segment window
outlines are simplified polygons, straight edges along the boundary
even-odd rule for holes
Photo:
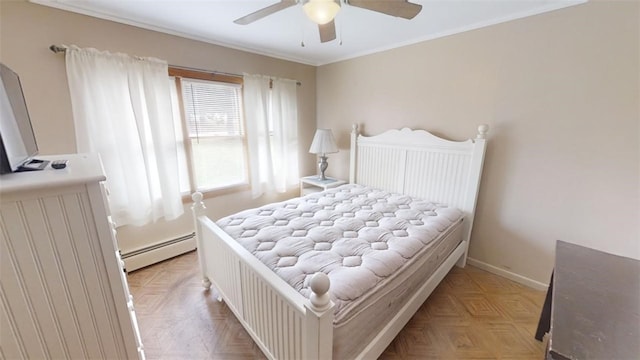
[[[182,128],[176,132],[181,134],[181,141],[186,155],[182,166],[185,170],[181,180],[183,192],[200,191],[207,191],[232,188],[248,184],[246,140],[245,126],[242,111],[242,79],[236,77],[216,75],[203,72],[171,68],[168,73],[175,78],[177,100],[180,113],[176,118],[181,122],[176,126]]]

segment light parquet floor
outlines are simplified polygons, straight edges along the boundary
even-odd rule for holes
[[[544,359],[544,344],[533,339],[545,294],[468,265],[464,270],[455,266],[382,355],[382,359]],[[204,291],[200,283],[196,251],[192,252],[128,274],[128,280],[135,305],[147,359],[264,359],[264,356],[225,304],[218,302],[214,291]]]

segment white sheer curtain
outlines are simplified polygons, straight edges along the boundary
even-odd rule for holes
[[[299,179],[298,161],[297,108],[297,88],[296,81],[292,80],[271,78],[266,76],[244,74],[244,104],[250,166],[250,179],[253,198],[258,197],[266,191],[284,192],[297,186]]]
[[[179,187],[176,142],[167,65],[166,61],[150,58],[136,58],[123,54],[114,54],[93,49],[81,49],[72,45],[66,52],[66,66],[75,126],[78,152],[98,152],[102,159],[110,194],[110,207],[113,218],[117,225],[142,225],[163,217],[170,221],[184,212]]]

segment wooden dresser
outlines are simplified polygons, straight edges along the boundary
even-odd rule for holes
[[[144,355],[133,305],[115,238],[115,230],[109,215],[107,192],[104,185],[105,176],[98,156],[92,153],[40,158],[51,160],[63,158],[69,160],[66,168],[0,175],[0,303],[0,358],[15,359],[37,358],[112,359],[143,359]]]
[[[544,332],[549,330],[550,334],[546,358],[556,360],[574,359],[589,360],[600,360],[604,359],[621,360],[640,359],[640,261],[610,254],[558,240],[556,248],[556,260],[554,273],[536,337],[541,340]]]

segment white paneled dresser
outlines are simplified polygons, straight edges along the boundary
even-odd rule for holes
[[[98,156],[94,154],[74,154],[41,159],[69,159],[67,168],[58,170],[48,167],[44,170],[0,175],[0,358],[13,359],[27,358],[120,359],[145,359],[133,305],[115,238],[115,230],[109,215],[103,170]]]

